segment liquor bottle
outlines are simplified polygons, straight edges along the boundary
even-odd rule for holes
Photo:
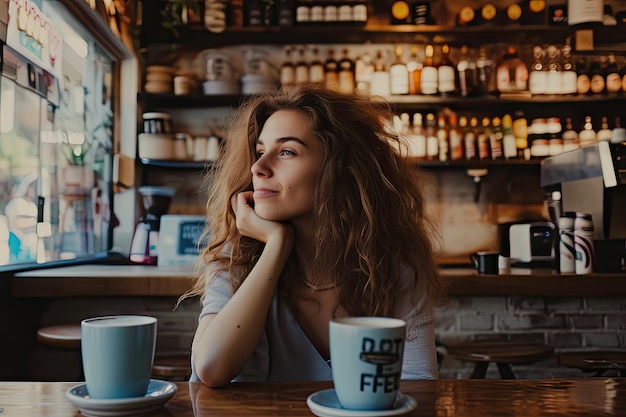
[[[282,27],[288,27],[293,26],[294,22],[294,4],[293,0],[278,0],[276,5],[277,9],[277,17],[278,25]]]
[[[602,94],[606,92],[606,86],[604,69],[606,65],[603,57],[594,60],[591,64],[589,68],[590,84],[590,90],[592,94]]]
[[[522,111],[516,111],[513,116],[513,133],[516,139],[516,145],[518,158],[527,160],[530,159],[530,154],[528,148],[528,123],[526,117]]]
[[[355,88],[355,72],[354,63],[349,57],[349,51],[346,47],[342,51],[342,57],[338,63],[338,76],[339,86],[338,91],[349,94],[354,92]]]
[[[333,90],[338,90],[339,86],[338,69],[338,64],[334,56],[335,52],[331,47],[327,52],[327,58],[324,63],[324,67],[325,83],[326,87]]]
[[[489,127],[490,123],[490,119],[487,117],[483,117],[480,125],[477,129],[476,139],[478,152],[478,156],[480,160],[485,160],[490,159],[490,145],[489,141],[490,133]]]
[[[295,67],[291,59],[291,52],[292,50],[290,46],[284,46],[284,56],[280,71],[280,82],[281,86],[286,87],[295,85],[296,80],[295,71]]]
[[[442,96],[453,96],[455,93],[456,82],[455,77],[455,67],[450,58],[450,49],[448,44],[443,44],[441,48],[441,57],[437,68],[438,74],[438,90]]]
[[[407,61],[408,83],[408,94],[413,95],[421,94],[421,76],[423,64],[418,60],[418,49],[417,45],[411,45],[411,53],[408,63]]]
[[[596,134],[596,140],[599,141],[610,141],[612,137],[612,131],[613,130],[609,129],[608,123],[608,119],[606,116],[602,116],[601,119],[601,128]]]
[[[295,65],[295,79],[296,85],[305,85],[309,83],[310,79],[309,75],[310,71],[309,66],[306,59],[304,46],[297,46],[298,55],[298,59]]]
[[[355,77],[356,89],[360,92],[367,94],[371,94],[371,86],[372,78],[374,71],[374,65],[373,58],[367,50],[355,60]]]
[[[529,89],[532,95],[541,95],[547,93],[547,72],[543,62],[544,58],[544,48],[540,45],[535,45],[533,48],[533,60],[530,68],[528,86],[529,84]]]
[[[548,156],[554,156],[560,154],[564,151],[564,146],[562,134],[562,128],[561,124],[560,119],[555,117],[547,118],[547,132],[549,136],[548,143]]]
[[[317,46],[311,46],[311,59],[309,63],[309,82],[316,84],[323,84],[325,81],[324,66],[319,56],[319,50]]]
[[[448,137],[449,135],[450,153],[450,160],[455,161],[464,160],[464,151],[463,134],[461,129],[458,124],[458,118],[456,112],[451,112],[448,117],[449,128]]]
[[[612,132],[611,143],[622,143],[626,141],[626,129],[621,126],[621,121],[619,116],[615,116],[615,124]]]
[[[467,97],[474,94],[474,80],[476,77],[476,65],[469,55],[467,46],[463,45],[460,50],[460,56],[456,65],[456,90],[461,97]]]
[[[605,80],[606,86],[606,91],[609,93],[616,93],[622,91],[622,81],[620,71],[616,61],[615,56],[612,54],[608,56],[608,63],[606,67],[606,76]]]
[[[585,57],[580,57],[576,65],[577,75],[577,94],[581,95],[591,94],[591,81],[588,69],[587,61]]]
[[[514,159],[518,157],[518,154],[516,144],[516,138],[513,132],[513,122],[512,118],[510,114],[505,114],[502,118],[502,129],[503,137],[502,139],[503,155],[505,159]]]
[[[459,121],[461,127],[464,131],[464,138],[465,160],[474,160],[478,159],[478,154],[476,137],[476,133],[478,125],[478,121],[477,117],[471,117],[470,119],[469,126],[465,129],[463,129],[466,123],[466,117],[462,116]]]
[[[594,131],[592,122],[590,116],[585,116],[584,123],[582,129],[579,133],[579,139],[580,147],[591,145],[597,142],[596,132]]]
[[[436,135],[436,124],[435,115],[432,113],[428,113],[426,116],[425,128],[426,132],[426,159],[429,161],[434,161],[438,160],[439,156],[439,146],[438,139]]]
[[[422,69],[421,80],[421,88],[422,94],[429,95],[434,95],[438,93],[438,69],[435,67],[433,58],[434,54],[434,49],[433,45],[429,44],[425,46],[425,59],[424,64]]]
[[[260,0],[252,0],[250,1],[244,1],[244,22],[245,26],[252,27],[258,27],[263,25],[264,6]]]
[[[411,154],[419,160],[425,160],[427,155],[426,151],[427,147],[426,142],[426,136],[425,131],[423,125],[423,117],[421,113],[414,113],[412,121],[412,134],[410,144]]]
[[[548,45],[547,50],[548,62],[547,67],[546,94],[561,94],[561,89],[562,71],[560,63],[560,56],[559,58],[560,50],[554,45]]]
[[[532,120],[531,124],[528,128],[528,145],[530,149],[530,153],[531,159],[540,159],[549,156],[549,138],[547,122],[546,118],[538,118]]]
[[[450,160],[450,153],[449,134],[448,130],[445,116],[443,112],[439,112],[437,119],[437,127],[436,134],[438,146],[439,155],[438,160],[444,162]]]
[[[580,147],[578,132],[574,131],[571,117],[567,117],[565,123],[564,129],[562,134],[563,144],[563,151],[565,152],[577,149]]]
[[[372,75],[372,80],[370,88],[372,95],[387,96],[390,94],[389,89],[390,83],[389,78],[389,73],[387,69],[386,60],[384,59],[382,51],[378,49],[374,61],[374,71]]]
[[[496,71],[496,84],[497,90],[501,93],[516,93],[526,91],[528,86],[528,70],[525,63],[519,58],[516,46],[510,45],[506,50],[501,61],[497,66]]]
[[[576,68],[573,60],[571,56],[571,49],[572,51],[571,44],[567,43],[561,48],[562,66],[561,89],[561,94],[568,95],[577,94],[577,77]]]
[[[500,160],[504,159],[503,142],[503,133],[501,123],[501,119],[497,116],[491,119],[491,125],[489,131],[489,141],[491,152],[491,158],[494,160]]]
[[[407,66],[403,60],[403,48],[399,44],[394,48],[395,60],[389,67],[390,87],[390,95],[405,95],[409,93],[409,78]]]
[[[487,58],[486,49],[483,47],[479,47],[478,57],[476,61],[476,78],[477,82],[474,91],[477,93],[475,94],[481,96],[489,94],[493,65],[493,61]]]
[[[408,1],[395,1],[391,4],[390,11],[390,22],[392,25],[405,24],[412,24],[411,7]]]

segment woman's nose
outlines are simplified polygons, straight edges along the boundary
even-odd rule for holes
[[[255,163],[252,165],[251,170],[253,176],[268,176],[270,172],[270,170],[264,157],[264,155],[261,156],[261,157],[257,159]]]

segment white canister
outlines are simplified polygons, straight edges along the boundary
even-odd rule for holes
[[[207,147],[206,160],[209,161],[216,161],[219,157],[220,151],[219,144],[219,140],[216,136],[212,135],[208,138],[207,143]]]
[[[174,159],[179,160],[188,160],[187,143],[187,138],[189,135],[185,133],[177,133],[174,138]]]
[[[193,80],[189,76],[183,75],[179,75],[174,78],[174,95],[187,95],[192,93],[193,87]]]
[[[154,112],[149,112],[142,115],[143,123],[143,127],[144,133],[153,134],[168,134],[172,132],[172,126],[171,117],[168,113]]]
[[[197,136],[194,140],[194,144],[192,156],[192,161],[203,161],[206,159],[208,143],[208,138],[203,136]]]
[[[576,216],[576,212],[563,212],[558,220],[559,236],[559,243],[558,247],[559,251],[559,272],[563,274],[572,273],[576,273],[576,255],[574,231],[574,224]]]
[[[575,266],[576,274],[589,274],[593,272],[594,250],[593,242],[594,232],[594,228],[591,214],[578,212],[574,221],[574,239],[576,255]]]

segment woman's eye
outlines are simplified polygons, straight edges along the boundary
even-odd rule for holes
[[[286,149],[281,151],[281,155],[285,155],[290,156],[296,155],[295,152],[288,150],[287,151]]]
[[[260,159],[263,154],[263,152],[261,151],[257,151],[256,154],[256,159]]]

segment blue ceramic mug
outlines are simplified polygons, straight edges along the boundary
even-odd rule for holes
[[[337,397],[343,408],[354,410],[384,410],[392,408],[397,397],[402,368],[406,328],[406,322],[400,319],[379,317],[349,317],[330,321],[329,329],[329,340],[333,381]]]
[[[157,324],[157,319],[153,317],[132,315],[120,315],[86,319],[81,322],[81,344],[83,365],[87,390],[91,398],[103,399],[141,397],[145,395],[151,376],[156,342]]]

